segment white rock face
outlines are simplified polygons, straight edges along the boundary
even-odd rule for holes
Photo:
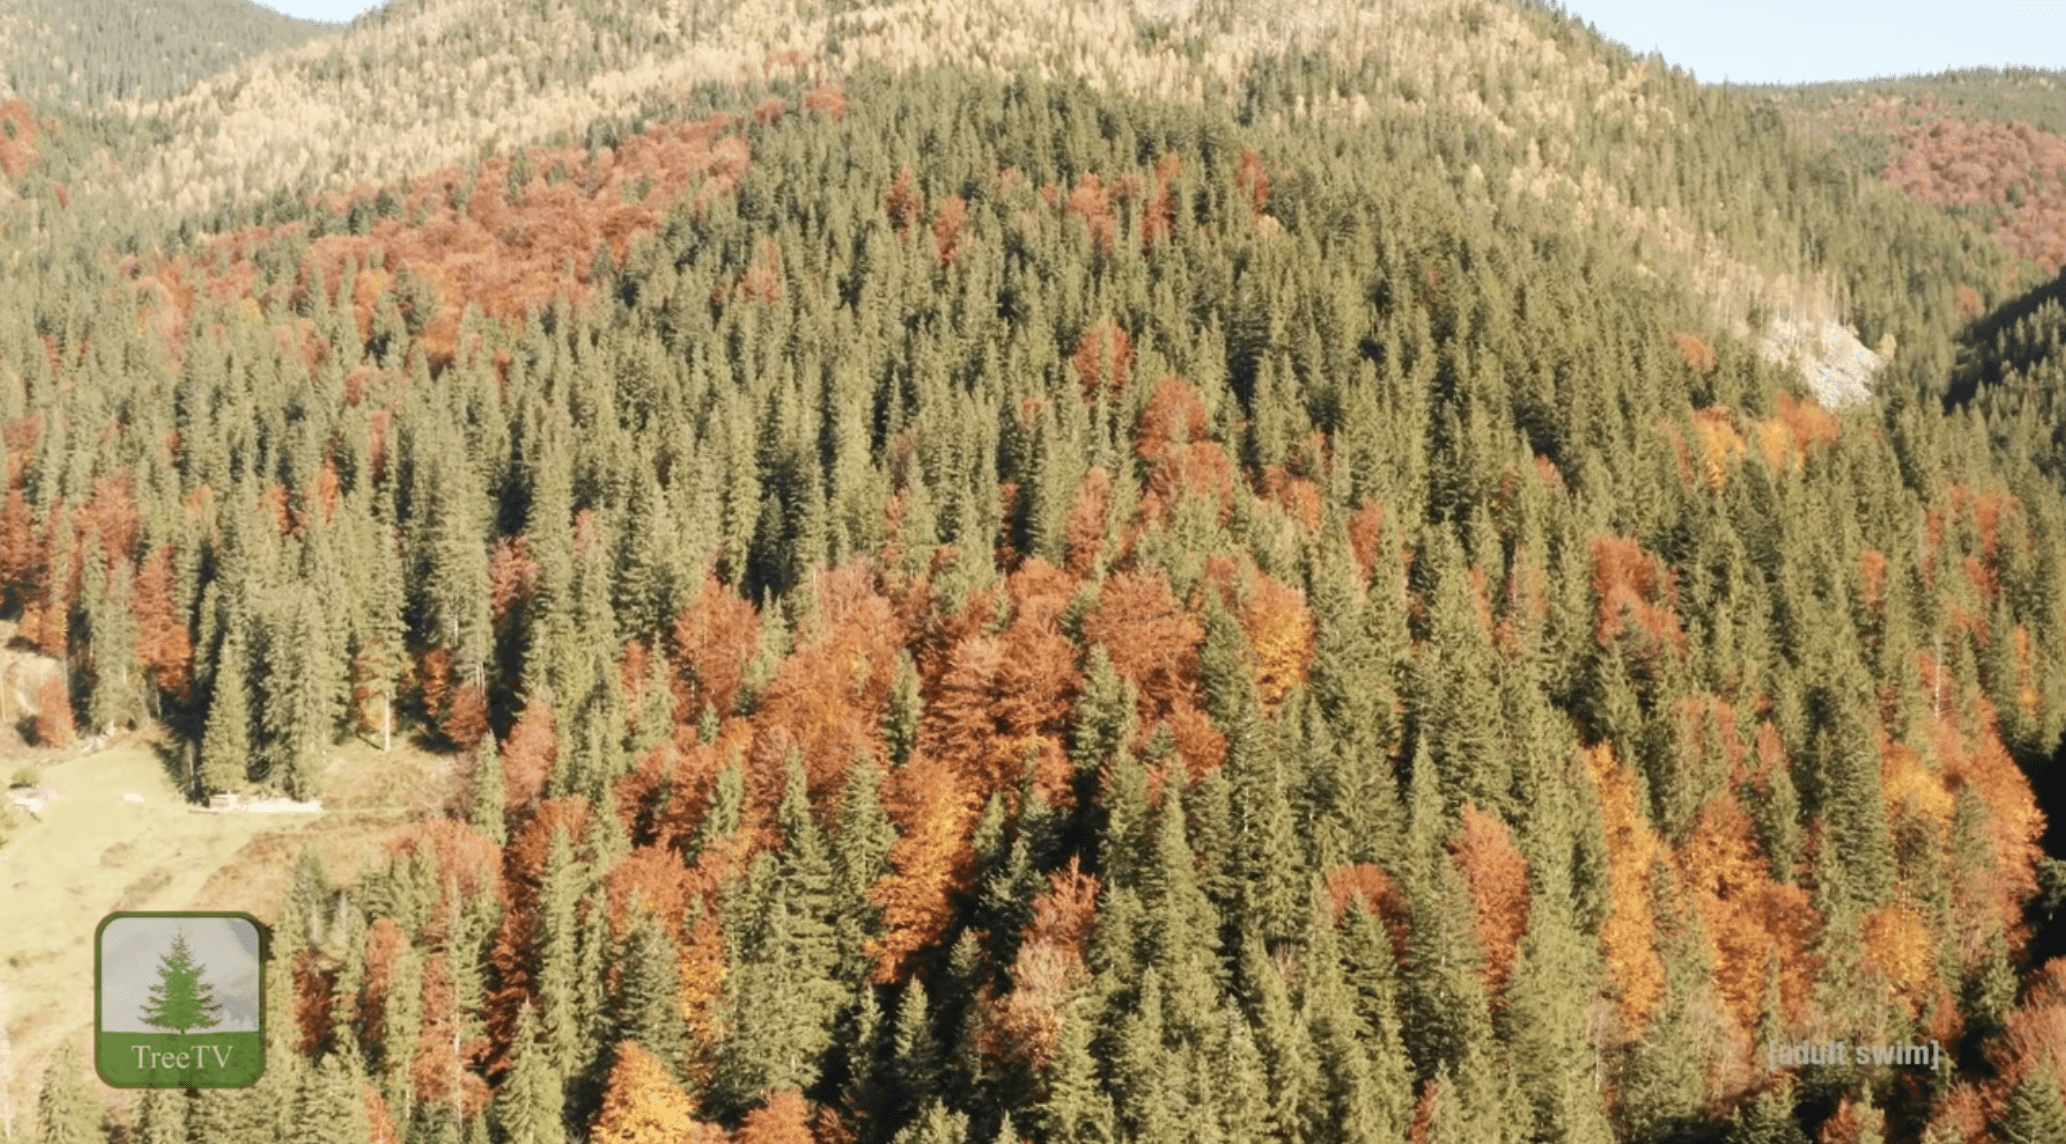
[[[1760,352],[1768,361],[1798,367],[1816,400],[1826,408],[1834,409],[1865,400],[1871,395],[1871,382],[1884,361],[1846,328],[1831,320],[1816,324],[1791,318],[1775,318],[1760,342]]]

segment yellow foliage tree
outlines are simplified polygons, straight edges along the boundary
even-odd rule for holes
[[[600,1112],[590,1138],[598,1144],[698,1144],[725,1140],[721,1129],[694,1121],[694,1102],[671,1077],[662,1062],[632,1040],[620,1042]]]
[[[1631,1036],[1639,1032],[1661,999],[1663,988],[1663,965],[1653,942],[1656,929],[1649,888],[1651,866],[1661,858],[1665,850],[1642,810],[1633,773],[1614,759],[1610,746],[1604,743],[1586,749],[1587,765],[1598,791],[1606,830],[1610,911],[1599,932],[1602,949],[1615,990],[1623,1029]]]

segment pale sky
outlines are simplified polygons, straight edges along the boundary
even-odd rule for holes
[[[1962,68],[2020,66],[2066,69],[2066,2],[2012,3],[1981,0],[1740,0],[1691,3],[1653,0],[1566,0],[1566,9],[1589,21],[1600,33],[1641,53],[1659,50],[1667,62],[1687,68],[1702,82],[1788,83],[1859,79]]]
[[[142,918],[116,918],[101,931],[101,1030],[108,1032],[156,1033],[165,1031],[145,1024],[140,1016],[158,979],[160,959],[169,953],[175,932],[184,929],[191,956],[205,967],[201,979],[213,987],[213,997],[223,1005],[215,1032],[257,1031],[259,1014],[258,935],[250,921],[237,918]]]
[[[1643,53],[1658,49],[1668,62],[1690,69],[1702,82],[1783,83],[1843,80],[1981,66],[2023,66],[2066,69],[2066,1],[2013,3],[1990,0],[1676,0],[1565,0],[1568,9],[1588,20],[1606,36]],[[365,0],[265,0],[272,8],[305,18],[344,22],[373,6]]]

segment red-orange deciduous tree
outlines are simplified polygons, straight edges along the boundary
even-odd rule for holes
[[[1821,921],[1802,887],[1772,881],[1769,865],[1756,840],[1754,823],[1733,794],[1724,792],[1703,805],[1691,837],[1676,858],[1680,875],[1698,902],[1712,952],[1714,983],[1730,1019],[1745,1033],[1756,1028],[1765,999],[1768,965],[1777,957],[1782,1021],[1795,1022],[1804,1017],[1815,966],[1810,952]]]
[[[557,760],[558,742],[552,696],[548,692],[530,697],[500,749],[501,761],[505,771],[505,805],[507,810],[516,811],[537,801]]]
[[[1066,567],[1070,574],[1079,578],[1087,578],[1093,574],[1107,539],[1107,522],[1111,485],[1110,474],[1101,466],[1093,466],[1085,475],[1064,525],[1064,543],[1066,554]]]
[[[673,628],[673,662],[678,664],[684,717],[694,718],[708,704],[722,717],[733,710],[745,671],[758,649],[761,620],[753,606],[710,576],[676,619]]]
[[[407,940],[394,920],[384,916],[374,920],[367,930],[363,950],[363,978],[354,1017],[359,1034],[371,1052],[390,1058],[397,1048],[391,1044],[390,1007],[395,1003],[396,968]]]
[[[1095,604],[1083,617],[1082,634],[1085,644],[1103,644],[1116,672],[1137,686],[1144,701],[1165,709],[1180,698],[1191,698],[1195,692],[1199,653],[1204,631],[1197,620],[1179,607],[1162,572],[1151,567],[1118,573],[1104,581]]]
[[[1266,213],[1272,192],[1271,178],[1260,156],[1254,151],[1244,150],[1239,158],[1236,173],[1236,184],[1252,213],[1258,218]]]
[[[982,1004],[978,1040],[989,1059],[1018,1059],[1038,1070],[1044,1066],[1055,1048],[1072,999],[1091,982],[1084,955],[1096,921],[1097,878],[1082,873],[1074,858],[1066,869],[1049,875],[1048,888],[1033,899],[1033,914],[1010,970],[1011,991],[1002,996],[986,995]]]
[[[61,672],[48,677],[37,687],[35,705],[36,709],[35,732],[37,742],[43,746],[64,747],[71,743],[75,734],[74,720],[70,700]]]
[[[732,1144],[816,1144],[810,1126],[812,1120],[810,1106],[801,1093],[794,1089],[784,1089],[769,1094],[764,1103],[747,1114]]]
[[[191,680],[193,647],[188,627],[179,613],[174,596],[176,577],[170,544],[161,545],[153,551],[140,568],[136,579],[132,607],[137,624],[137,652],[157,689],[177,699],[186,699]]]
[[[468,680],[456,690],[441,722],[441,728],[446,738],[463,753],[472,753],[488,731],[488,712],[485,694],[478,684]]]
[[[1084,172],[1069,193],[1066,202],[1066,210],[1081,217],[1099,251],[1109,253],[1113,248],[1117,235],[1117,221],[1112,213],[1110,191],[1096,173]]]
[[[1586,762],[1601,803],[1608,851],[1609,912],[1601,926],[1599,938],[1616,998],[1624,1038],[1638,1037],[1663,995],[1663,966],[1654,943],[1657,924],[1651,901],[1650,878],[1653,865],[1662,858],[1664,849],[1644,813],[1633,772],[1615,760],[1610,747],[1604,743],[1585,749]]]
[[[1528,863],[1513,842],[1507,825],[1495,815],[1487,813],[1467,801],[1462,808],[1462,829],[1450,847],[1452,858],[1465,878],[1474,909],[1476,934],[1486,960],[1479,973],[1489,996],[1497,997],[1510,970],[1528,921],[1530,903]]]
[[[475,1070],[490,1046],[486,1038],[464,1036],[455,982],[448,956],[436,953],[426,959],[423,972],[420,1014],[422,1023],[410,1069],[410,1079],[421,1103],[454,1105],[460,1117],[476,1114],[488,1098],[488,1086]]]
[[[687,908],[690,895],[687,870],[679,856],[672,851],[659,846],[645,846],[637,849],[616,864],[604,878],[609,907],[609,919],[613,937],[621,939],[640,913],[660,918],[670,935],[678,931]]]
[[[1134,356],[1133,343],[1126,331],[1106,317],[1093,324],[1080,337],[1071,361],[1085,399],[1095,401],[1101,394],[1107,401],[1116,401],[1128,381]]]
[[[936,258],[940,265],[951,267],[959,260],[966,248],[963,233],[967,218],[967,204],[959,195],[951,195],[944,199],[935,214],[932,231]]]
[[[884,201],[885,209],[894,225],[907,237],[924,212],[923,198],[918,191],[909,165],[900,168]]]
[[[921,754],[896,773],[887,804],[901,832],[889,855],[892,871],[870,890],[869,899],[882,909],[883,934],[875,946],[877,982],[899,981],[908,975],[910,958],[943,938],[955,916],[955,896],[966,888],[974,870],[969,838],[977,809],[950,765]]]

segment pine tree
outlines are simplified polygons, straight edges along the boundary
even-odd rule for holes
[[[686,1032],[678,1000],[679,987],[678,952],[657,918],[642,912],[633,922],[617,962],[618,982],[612,1001],[611,1039],[617,1042],[634,1041],[662,1061],[678,1069],[686,1051]]]
[[[293,798],[308,798],[313,791],[322,765],[322,749],[333,740],[337,714],[333,701],[340,691],[334,676],[335,663],[326,653],[329,642],[327,621],[313,588],[304,585],[289,591],[278,603],[265,628],[263,672],[260,677],[261,723],[267,735],[273,778]]]
[[[291,1144],[359,1144],[370,1137],[366,1105],[361,1093],[362,1076],[344,1054],[329,1054],[315,1068],[304,1070],[294,1113],[295,1130],[289,1138]]]
[[[549,1046],[542,1042],[535,1009],[526,999],[521,1008],[513,1039],[510,1068],[497,1090],[489,1111],[490,1122],[499,1140],[507,1144],[565,1144],[567,1137],[563,1122],[564,1098],[562,1082],[551,1066]]]
[[[161,956],[158,968],[159,980],[152,987],[142,1018],[145,1023],[182,1034],[194,1029],[212,1028],[218,1024],[222,1005],[214,999],[212,987],[200,978],[206,967],[194,960],[182,927],[177,931],[167,953]]]
[[[1040,1106],[1038,1120],[1048,1139],[1069,1144],[1112,1144],[1119,1139],[1115,1111],[1098,1075],[1098,1060],[1094,1054],[1092,1014],[1086,1002],[1078,1002],[1077,1007],[1063,1018],[1056,1047],[1041,1071],[1045,1098]]]
[[[139,1144],[186,1144],[188,1137],[187,1100],[180,1090],[153,1087],[140,1094],[136,1107],[136,1122],[133,1139]]]
[[[1810,1144],[1807,1135],[1802,1131],[1794,1117],[1794,1093],[1791,1085],[1762,1091],[1731,1114],[1727,1129],[1726,1138],[1729,1144]]]
[[[906,985],[895,1016],[888,1069],[882,1080],[886,1088],[885,1097],[893,1122],[906,1122],[919,1115],[921,1109],[933,1099],[939,1087],[944,1063],[944,1052],[934,1031],[926,991],[921,982],[915,979]]]
[[[475,751],[467,821],[501,846],[507,843],[508,835],[505,817],[506,788],[503,766],[493,735],[483,735]]]
[[[539,891],[539,942],[535,957],[539,1019],[557,1076],[573,1076],[586,1062],[582,1056],[584,1031],[577,998],[579,902],[586,873],[574,856],[571,838],[562,826],[552,831]]]
[[[45,1070],[37,1105],[37,1144],[95,1144],[100,1138],[100,1110],[94,1093],[88,1085],[83,1063],[71,1041],[66,1040],[53,1055]]]
[[[2039,1059],[2028,1076],[2011,1090],[1996,1128],[2001,1144],[2029,1144],[2066,1139],[2066,1099],[2062,1099],[2055,1072],[2044,1059]]]
[[[241,786],[247,776],[251,752],[252,712],[249,689],[250,665],[240,623],[233,619],[224,639],[213,673],[213,690],[200,752],[200,783],[207,793],[230,792]]]

